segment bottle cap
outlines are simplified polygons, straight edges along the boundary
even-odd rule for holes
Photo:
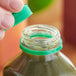
[[[32,13],[30,9],[26,3],[23,8],[20,12],[16,13],[13,13],[14,19],[15,17],[15,22],[14,26],[18,24],[27,18],[32,15]]]
[[[13,14],[15,21],[15,25],[14,23],[13,27],[20,23],[26,19],[30,16],[32,15],[32,12],[26,3],[23,8],[20,12],[16,13],[12,13],[12,16]],[[6,31],[5,29],[4,31]]]

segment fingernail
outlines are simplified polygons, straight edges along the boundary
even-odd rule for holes
[[[15,12],[17,12],[21,11],[23,7],[23,3],[22,0],[10,0],[10,4],[9,5],[11,9]]]
[[[7,29],[11,28],[14,24],[14,17],[10,14],[5,14],[3,19],[1,23],[2,27],[4,28],[2,29]]]
[[[5,34],[5,32],[1,30],[0,31],[0,40],[2,40]]]

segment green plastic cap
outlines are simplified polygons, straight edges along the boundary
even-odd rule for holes
[[[20,12],[16,13],[13,13],[14,19],[15,17],[15,22],[14,26],[20,23],[24,20],[28,18],[28,17],[32,15],[32,13],[30,9],[26,3],[23,8]]]
[[[33,14],[32,13],[32,12],[27,4],[25,4],[23,8],[20,12],[16,13],[12,13],[12,16],[13,14],[15,21],[15,25],[14,23],[13,27],[20,23],[26,19]],[[4,31],[6,31],[5,29]]]

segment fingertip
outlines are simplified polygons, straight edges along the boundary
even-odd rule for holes
[[[10,1],[9,5],[12,12],[18,12],[22,10],[24,5],[22,1],[23,0],[17,0],[13,1],[15,0],[10,0]]]
[[[5,34],[6,33],[2,30],[0,30],[0,40],[2,40],[4,38]]]
[[[13,15],[9,13],[5,13],[3,18],[1,22],[1,27],[4,29],[8,29],[12,27],[13,27],[15,21]]]

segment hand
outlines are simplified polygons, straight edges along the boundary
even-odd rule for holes
[[[21,11],[23,7],[23,3],[22,0],[0,0],[0,41],[4,36],[5,32],[4,31],[5,28],[6,30],[10,28],[14,25],[14,20],[15,22],[13,15],[10,13],[13,13]]]

